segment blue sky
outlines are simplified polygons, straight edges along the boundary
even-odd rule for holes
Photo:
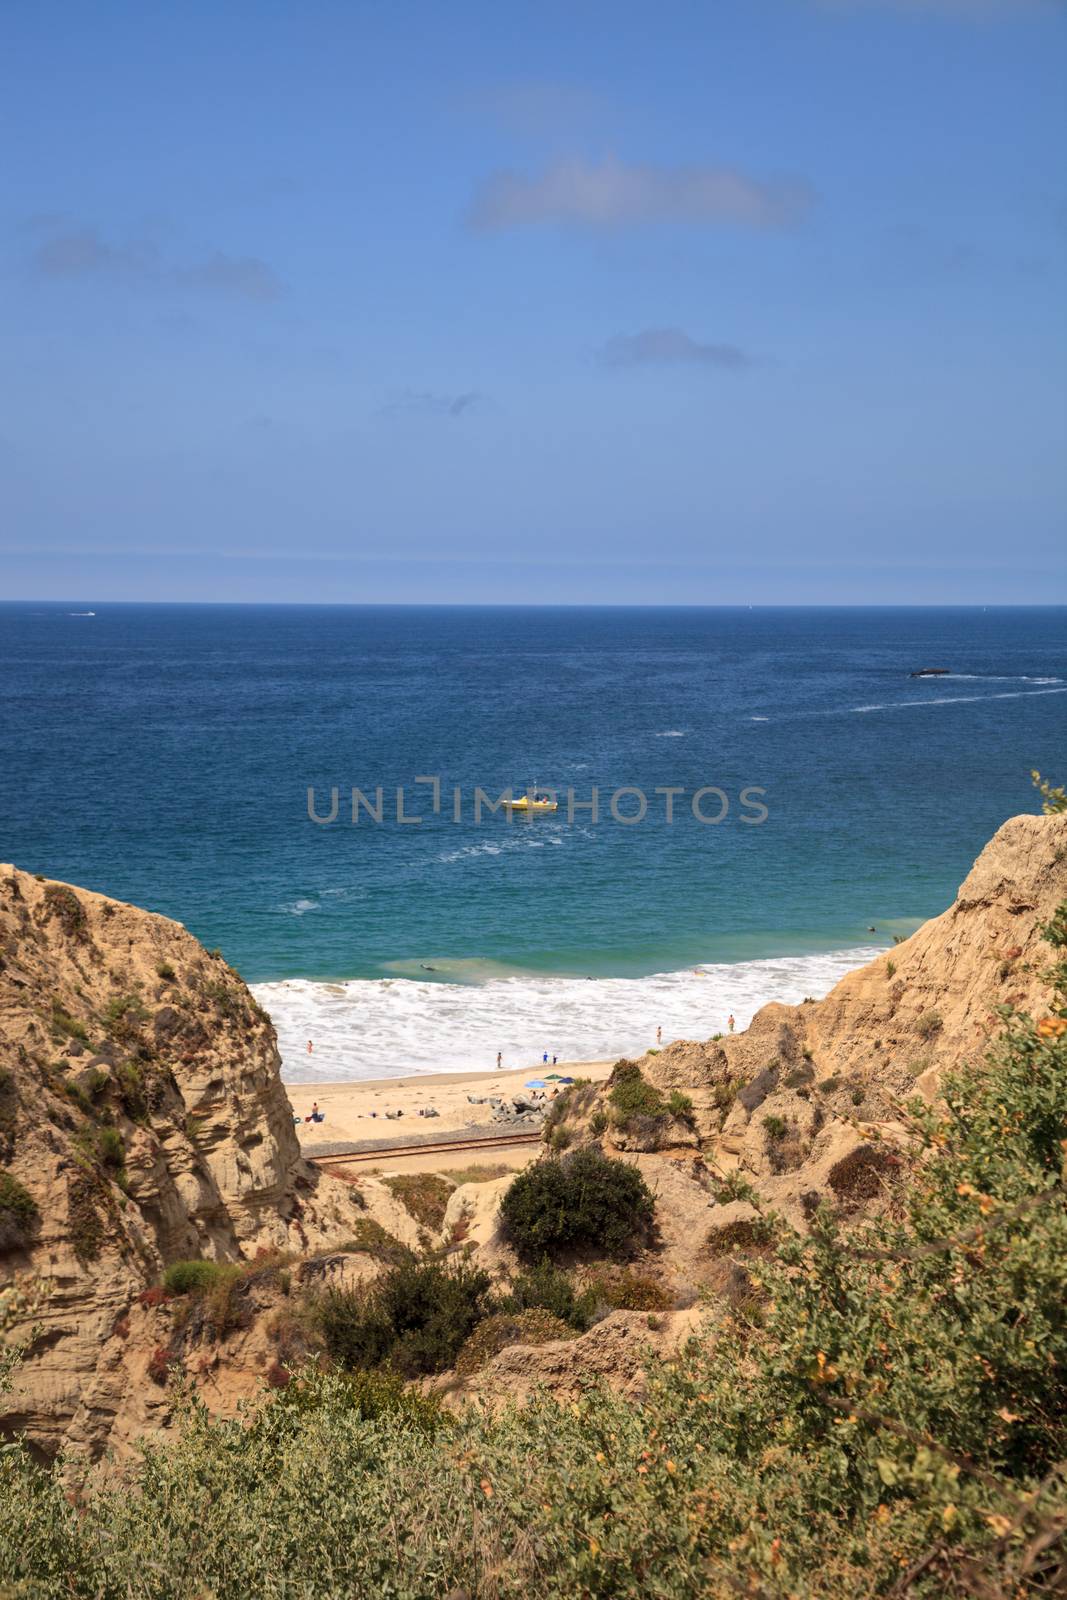
[[[0,594],[12,598],[656,602],[1042,602],[1067,600],[1067,340],[1065,336],[1067,11],[1055,0],[710,0],[694,3],[250,3],[6,0],[0,25],[0,133],[7,156],[0,179]]]

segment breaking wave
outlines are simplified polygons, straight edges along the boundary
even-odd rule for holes
[[[296,979],[254,985],[252,990],[276,1023],[286,1082],[361,1080],[443,1071],[492,1070],[499,1050],[507,1067],[539,1065],[544,1051],[563,1062],[610,1058],[641,1052],[656,1043],[656,1028],[662,1028],[663,1043],[675,1038],[706,1038],[725,1029],[731,1012],[740,1030],[767,1001],[791,1003],[824,995],[845,973],[871,959],[877,950],[869,946],[812,954],[715,964],[639,978],[573,978],[514,973],[501,976],[499,968],[467,973],[468,982],[412,981],[402,977],[332,982]],[[314,1054],[307,1055],[307,1040],[314,1042]]]

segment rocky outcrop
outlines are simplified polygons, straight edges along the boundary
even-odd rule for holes
[[[320,1174],[300,1158],[272,1025],[238,976],[177,923],[98,895],[0,865],[0,1282],[23,1276],[46,1281],[48,1293],[32,1319],[39,1329],[3,1406],[0,1427],[24,1430],[46,1456],[67,1445],[94,1454],[135,1436],[142,1419],[140,1367],[151,1355],[138,1344],[138,1298],[173,1260],[197,1257],[238,1262],[265,1251],[306,1252],[328,1247],[350,1233],[361,1202],[348,1186]]]
[[[697,1331],[702,1317],[697,1307],[657,1316],[638,1312],[613,1311],[581,1337],[532,1345],[512,1344],[500,1351],[481,1371],[461,1385],[454,1385],[449,1398],[454,1402],[475,1399],[493,1406],[526,1400],[538,1389],[549,1389],[558,1399],[575,1400],[593,1382],[601,1381],[636,1399],[644,1394],[646,1368],[650,1355],[662,1359],[675,1353]]]
[[[597,1139],[609,1153],[635,1158],[657,1193],[657,1214],[669,1257],[681,1282],[710,1283],[705,1244],[722,1224],[710,1177],[740,1171],[769,1203],[802,1228],[821,1199],[832,1201],[847,1218],[888,1197],[901,1172],[905,1132],[899,1120],[901,1102],[917,1092],[933,1099],[945,1070],[981,1056],[1000,1025],[1002,1006],[1039,1016],[1047,1007],[1049,950],[1041,930],[1067,896],[1067,815],[1019,816],[1005,823],[981,853],[950,909],[922,926],[913,936],[842,979],[825,999],[794,1006],[767,1004],[742,1034],[673,1044],[637,1062],[643,1080],[662,1102],[663,1114],[620,1123],[610,1084],[586,1088],[556,1115],[570,1141]],[[690,1102],[685,1137],[678,1137],[678,1120],[666,1113],[672,1094]],[[615,1072],[633,1075],[633,1064],[620,1063]]]

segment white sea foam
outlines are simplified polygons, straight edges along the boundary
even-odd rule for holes
[[[742,1029],[760,1006],[772,1000],[790,1003],[825,994],[847,971],[873,958],[875,947],[858,947],[830,952],[720,964],[638,978],[583,979],[519,974],[462,983],[383,978],[332,983],[298,979],[255,985],[254,992],[277,1026],[287,1082],[359,1080],[442,1071],[493,1069],[500,1050],[508,1067],[539,1066],[544,1050],[561,1061],[608,1058],[642,1052],[655,1043],[656,1027],[662,1027],[664,1043],[677,1037],[704,1039],[725,1028],[731,1011]],[[307,1039],[314,1040],[314,1055],[307,1055]]]
[[[284,904],[278,908],[287,914],[299,917],[304,915],[309,911],[319,909],[319,902],[311,899],[303,898]]]
[[[686,730],[666,730],[656,734],[655,737],[660,738],[682,738],[686,736]]]

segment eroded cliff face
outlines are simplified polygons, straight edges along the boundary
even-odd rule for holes
[[[1067,896],[1067,815],[1015,817],[1003,825],[975,862],[951,908],[919,929],[911,938],[844,978],[825,999],[795,1006],[767,1005],[743,1034],[695,1042],[679,1042],[615,1069],[616,1079],[638,1072],[650,1091],[644,1113],[622,1116],[610,1083],[576,1088],[561,1109],[556,1141],[571,1148],[590,1141],[636,1162],[656,1196],[660,1246],[644,1262],[683,1300],[687,1293],[728,1292],[750,1244],[755,1213],[747,1203],[717,1199],[722,1177],[739,1171],[763,1199],[802,1230],[820,1201],[830,1202],[846,1221],[890,1201],[895,1183],[907,1180],[901,1104],[917,1092],[934,1099],[945,1070],[982,1057],[1003,1024],[997,1008],[1009,1005],[1039,1018],[1048,1010],[1050,951],[1041,930]],[[502,1244],[495,1222],[473,1232],[486,1258]]]
[[[1035,1014],[1047,1005],[1049,950],[1040,930],[1067,895],[1067,816],[1017,816],[1004,824],[980,854],[952,906],[905,941],[842,979],[825,999],[792,1007],[774,1004],[763,1007],[744,1034],[698,1044],[679,1043],[641,1062],[642,1071],[660,1090],[682,1089],[694,1102],[694,1140],[714,1147],[721,1160],[768,1180],[817,1160],[849,1126],[890,1123],[901,1100],[917,1092],[933,1097],[945,1069],[981,1056],[1001,1023],[997,1008],[1007,1005]],[[768,1136],[767,1117],[785,1122],[785,1135]]]
[[[23,1429],[45,1455],[66,1445],[96,1453],[166,1419],[162,1395],[159,1416],[134,1397],[145,1352],[137,1348],[138,1295],[158,1282],[167,1263],[192,1256],[239,1262],[267,1250],[309,1251],[329,1246],[351,1229],[358,1200],[346,1186],[323,1176],[302,1160],[283,1086],[273,1026],[236,974],[177,923],[91,892],[0,867],[0,1283],[23,1275],[47,1281],[48,1293],[32,1319],[40,1328],[10,1394],[0,1400],[0,1426]]]

